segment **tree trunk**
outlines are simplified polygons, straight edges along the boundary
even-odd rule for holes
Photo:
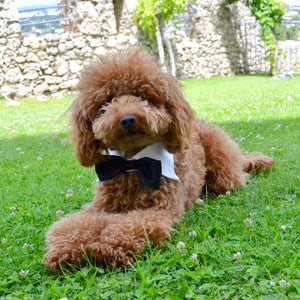
[[[174,77],[176,77],[177,73],[176,70],[176,66],[174,53],[173,51],[171,42],[167,34],[165,25],[162,21],[160,17],[159,19],[159,24],[162,30],[163,35],[163,39],[169,54],[171,68],[171,72]]]
[[[165,63],[165,59],[163,43],[159,25],[157,25],[156,28],[156,37],[158,49],[159,57],[160,64],[162,65],[162,71],[166,73],[167,73],[167,69]],[[159,20],[159,16],[157,15],[158,20]]]

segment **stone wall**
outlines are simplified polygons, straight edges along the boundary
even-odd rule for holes
[[[18,14],[17,8],[11,0],[0,0],[0,86],[2,90],[4,84],[15,84],[21,81],[23,77],[21,70],[18,68],[16,60],[17,57],[15,51],[20,48],[21,44],[20,38],[21,30],[19,23]]]
[[[192,39],[188,39],[176,44],[179,71],[182,77],[188,78],[193,77],[197,78],[204,77],[209,77],[217,75],[225,76],[226,75],[240,74],[245,72],[243,34],[240,30],[240,26],[241,22],[254,22],[254,18],[251,15],[250,11],[240,3],[233,5],[228,5],[225,1],[215,0],[211,1],[207,0],[198,0],[190,4],[189,8],[192,18],[191,23],[194,24],[193,28]],[[254,37],[260,43],[260,36],[257,32]]]
[[[109,0],[75,1],[67,1],[68,5],[61,13],[72,18],[72,22],[64,25],[67,32],[61,35],[49,34],[38,37],[34,35],[24,38],[21,32],[16,5],[12,0],[0,0],[0,92],[5,98],[24,97],[45,94],[52,94],[60,90],[75,89],[78,82],[81,70],[99,55],[112,51],[118,51],[131,46],[141,45],[156,56],[157,54],[156,46],[145,35],[141,34],[132,19],[132,8],[126,0],[119,28],[116,25],[113,2]],[[224,0],[198,0],[194,3],[190,3],[188,7],[192,29],[188,37],[183,37],[174,44],[179,78],[195,78],[244,73],[243,38],[239,28],[239,22],[253,20],[248,9],[239,4],[235,5],[227,5]],[[255,39],[260,40],[259,35]]]
[[[12,0],[0,0],[0,28],[1,32],[0,47],[0,92],[5,98],[24,97],[45,94],[52,94],[59,90],[76,89],[81,70],[99,55],[115,49],[122,49],[137,45],[137,27],[125,21],[128,10],[124,13],[124,19],[121,23],[122,30],[117,35],[112,1],[106,0],[97,2],[81,1],[72,2],[77,6],[72,11],[76,16],[76,30],[71,30],[61,35],[49,34],[37,37],[33,35],[24,38],[21,33],[16,5]]]

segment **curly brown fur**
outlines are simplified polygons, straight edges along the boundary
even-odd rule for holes
[[[150,56],[138,50],[134,49],[118,55],[102,56],[83,71],[79,87],[80,94],[72,105],[73,141],[77,157],[81,165],[90,167],[105,159],[104,152],[109,149],[122,150],[128,159],[147,146],[161,141],[166,150],[174,154],[175,171],[180,181],[162,177],[160,189],[153,191],[143,185],[134,173],[121,174],[111,180],[97,183],[95,190],[95,197],[92,203],[84,206],[81,211],[69,215],[53,224],[46,235],[47,249],[45,264],[56,271],[71,264],[80,266],[85,264],[85,254],[93,258],[99,266],[123,266],[134,261],[134,257],[143,251],[147,239],[153,244],[159,244],[170,237],[173,225],[181,222],[186,207],[191,207],[206,185],[210,192],[220,194],[244,185],[246,178],[246,173],[270,167],[275,163],[274,159],[255,153],[245,157],[239,148],[224,131],[212,124],[196,118],[193,111],[182,95],[180,85],[174,77],[161,71],[160,65],[155,64]],[[127,132],[120,124],[120,119],[128,115],[136,117],[136,126]]]

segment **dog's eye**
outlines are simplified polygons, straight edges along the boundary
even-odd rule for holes
[[[105,112],[106,111],[104,107],[100,107],[102,108],[99,108],[97,115],[97,117],[98,117],[102,116]]]
[[[154,99],[148,98],[146,99],[140,96],[138,96],[139,100],[142,102],[146,102],[149,107],[161,108],[162,106],[162,104],[156,100]]]
[[[110,107],[110,105],[113,100],[113,99],[113,98],[106,101],[105,102],[105,103],[98,108],[97,118],[98,117],[99,117],[105,113],[108,107],[109,105]]]
[[[148,105],[151,107],[158,108],[159,109],[163,107],[162,103],[155,101],[148,101]]]

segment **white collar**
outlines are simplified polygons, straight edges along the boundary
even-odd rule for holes
[[[171,179],[178,180],[179,180],[179,178],[176,174],[174,168],[174,159],[173,154],[170,153],[165,149],[163,147],[162,141],[158,143],[154,144],[147,147],[142,150],[132,157],[130,160],[135,159],[139,159],[145,157],[147,157],[161,161],[162,167],[162,175]],[[124,157],[124,153],[121,151],[108,149],[108,154],[110,155],[114,155]]]

